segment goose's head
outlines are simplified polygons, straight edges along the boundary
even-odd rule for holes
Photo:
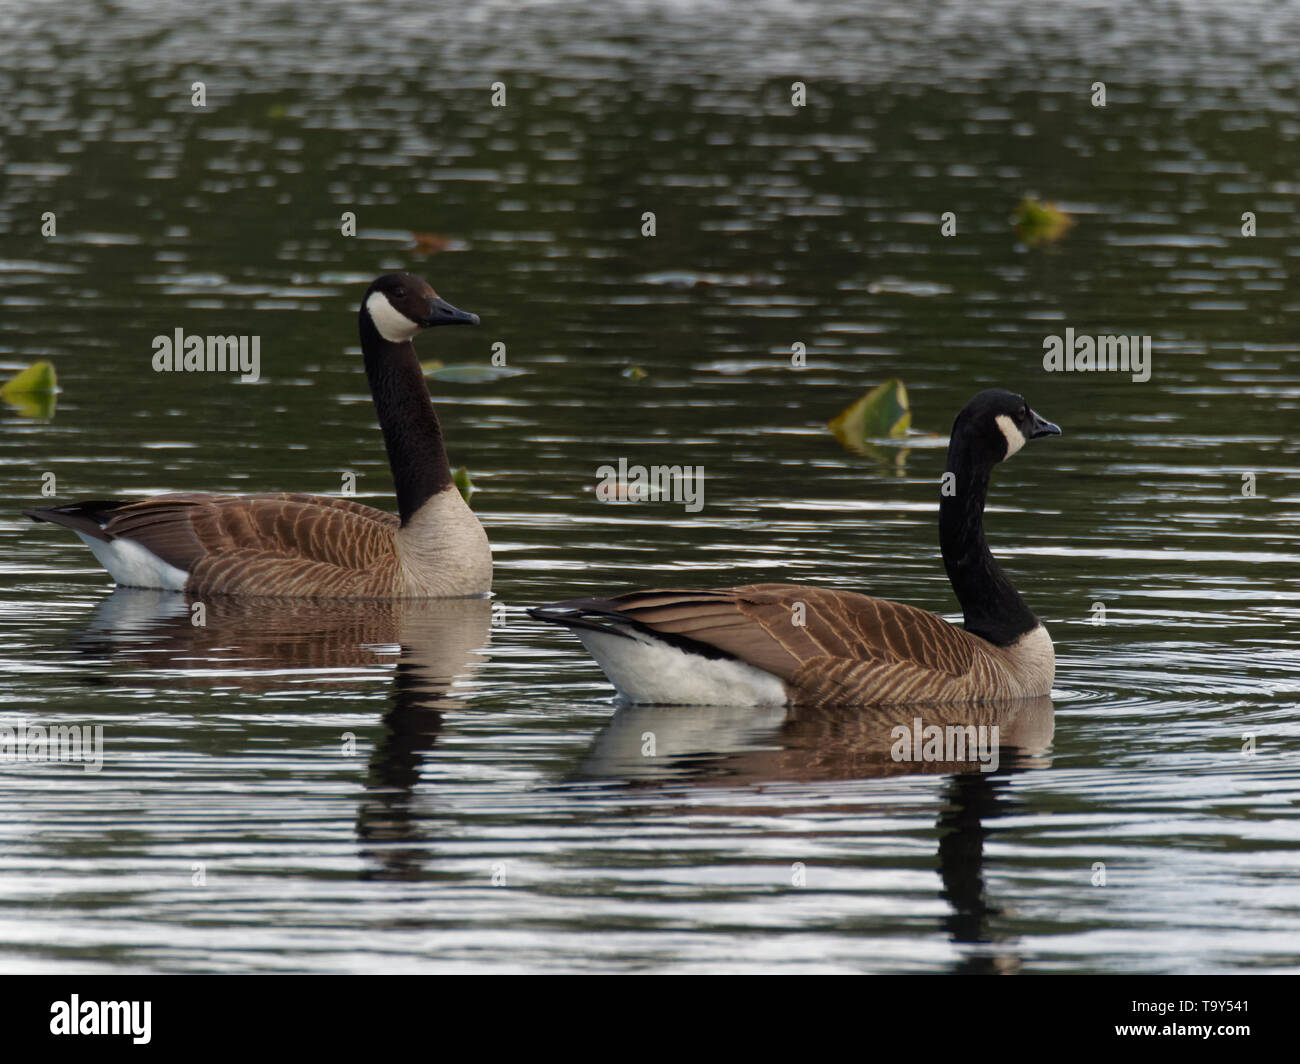
[[[411,340],[420,330],[434,326],[460,324],[479,324],[478,315],[459,310],[441,298],[426,281],[409,273],[397,272],[380,276],[369,286],[362,304],[361,314],[370,321],[383,339],[393,343],[403,343]]]
[[[958,414],[953,426],[952,440],[955,444],[959,439],[975,454],[993,463],[1008,459],[1022,448],[1028,440],[1062,433],[1058,426],[1042,418],[1030,408],[1022,396],[1003,389],[991,389],[978,393]]]

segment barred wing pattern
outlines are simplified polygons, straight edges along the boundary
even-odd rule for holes
[[[583,627],[637,630],[706,657],[731,657],[775,675],[785,683],[791,702],[808,705],[920,702],[1046,694],[1040,676],[1027,683],[1016,676],[1010,653],[925,610],[853,592],[779,584],[763,584],[712,590],[646,590],[606,599],[576,600],[549,607],[541,614],[548,620]]]
[[[392,595],[397,579],[394,536],[401,523],[395,516],[348,499],[290,493],[232,496],[194,493],[164,495],[116,508],[102,528],[109,538],[129,538],[168,563],[191,574],[187,589],[197,593],[236,593],[279,596],[311,594],[363,598]]]

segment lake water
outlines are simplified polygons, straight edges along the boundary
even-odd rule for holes
[[[1293,5],[956,3],[863,9],[858,3],[434,5],[256,4],[222,3],[46,7],[0,14],[0,370],[52,359],[62,388],[52,419],[2,414],[2,726],[103,726],[103,765],[0,761],[0,970],[11,971],[1215,972],[1300,970],[1300,360],[1296,329],[1299,17]],[[525,606],[638,585],[714,586],[776,579],[859,589],[955,616],[934,524],[947,428],[965,400],[986,386],[1012,386],[1064,430],[996,470],[987,523],[992,547],[1057,641],[1057,682],[1050,701],[988,711],[1005,736],[998,771],[892,761],[884,734],[912,712],[618,708],[601,673],[572,636],[528,620]],[[351,472],[360,499],[391,509],[391,483],[359,359],[354,310],[370,278],[396,267],[422,274],[483,327],[436,331],[417,342],[421,358],[486,366],[499,342],[517,375],[479,383],[432,382],[454,463],[469,468],[496,559],[493,602],[366,606],[212,602],[199,628],[182,596],[117,591],[72,534],[23,519],[52,473],[60,501],[180,490],[338,492]],[[174,332],[259,335],[262,379],[153,372],[151,342]],[[824,424],[869,387],[899,376],[912,397],[913,436],[862,454],[843,449]],[[1043,338],[1065,331],[1152,337],[1151,376],[1043,371]],[[598,502],[598,466],[618,462],[703,466],[706,505]],[[1023,195],[1058,203],[1076,222],[1057,244],[1027,248],[1010,223]]]

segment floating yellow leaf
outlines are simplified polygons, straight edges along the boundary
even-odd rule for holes
[[[891,379],[872,389],[828,423],[830,430],[843,445],[851,449],[861,450],[868,440],[904,436],[911,424],[911,414],[906,390],[901,380]]]
[[[16,394],[53,393],[57,388],[57,380],[53,364],[48,361],[39,361],[24,369],[0,387],[0,394],[7,398]]]
[[[1074,223],[1071,217],[1051,203],[1043,203],[1031,197],[1024,197],[1019,205],[1014,216],[1016,234],[1028,245],[1033,246],[1044,243],[1053,243],[1061,238]]]
[[[56,401],[57,379],[53,365],[48,361],[40,361],[24,369],[0,387],[0,396],[25,418],[47,419],[53,416]]]

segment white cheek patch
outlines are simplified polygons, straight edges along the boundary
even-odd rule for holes
[[[1025,445],[1026,439],[1010,417],[1004,414],[996,416],[995,420],[1007,443],[1007,450],[1004,460],[1014,455]]]
[[[395,308],[382,292],[376,291],[369,296],[365,304],[367,312],[382,337],[389,342],[398,343],[409,341],[422,328]]]

